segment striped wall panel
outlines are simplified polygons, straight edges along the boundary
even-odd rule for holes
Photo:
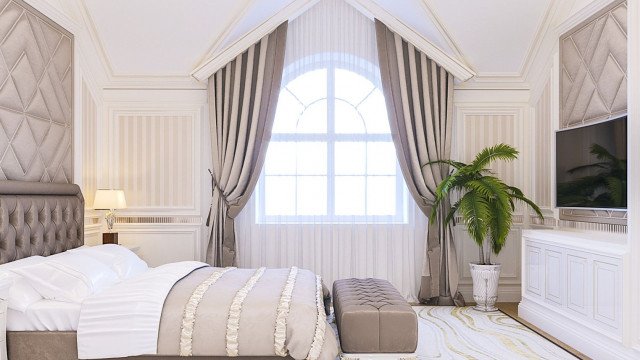
[[[548,81],[535,105],[535,132],[534,153],[535,158],[533,172],[535,181],[534,190],[534,200],[541,208],[553,208],[552,199],[552,170],[553,162],[551,157],[552,153],[553,139],[554,133],[551,121],[551,85]]]
[[[157,209],[196,209],[195,190],[195,176],[194,117],[186,115],[175,115],[117,114],[114,119],[113,138],[113,168],[114,172],[112,180],[115,186],[124,189],[130,209],[152,210]]]
[[[97,150],[97,119],[98,115],[96,102],[86,83],[82,82],[82,146],[82,177],[83,193],[85,200],[86,208],[89,209],[93,207],[93,203],[95,192],[97,188]]]

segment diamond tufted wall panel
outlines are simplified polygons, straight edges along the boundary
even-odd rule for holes
[[[627,113],[627,9],[626,2],[616,2],[616,3],[565,34],[560,39],[561,62],[560,87],[561,85],[560,114],[560,127],[565,128],[600,120]]]
[[[73,182],[73,151],[72,147],[73,119],[73,38],[71,34],[20,0],[0,0],[0,180],[12,180],[67,183]]]

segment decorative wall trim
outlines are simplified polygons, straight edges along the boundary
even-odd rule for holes
[[[542,220],[535,216],[530,216],[529,223],[535,227],[550,228],[565,228],[589,231],[596,231],[613,233],[626,234],[628,230],[627,226],[622,224],[615,224],[599,223],[579,221],[561,220],[551,217],[546,217]]]
[[[116,219],[116,224],[189,224],[202,225],[202,217],[198,216],[118,216]]]

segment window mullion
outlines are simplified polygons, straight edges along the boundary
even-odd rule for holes
[[[335,66],[331,63],[327,69],[327,133],[328,137],[327,146],[327,212],[330,218],[334,218],[336,213],[335,210]]]

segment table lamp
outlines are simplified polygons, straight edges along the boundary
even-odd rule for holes
[[[124,191],[119,189],[98,189],[95,194],[93,207],[97,210],[107,210],[105,217],[106,223],[107,221],[108,233],[103,233],[103,244],[111,243],[118,244],[118,234],[111,232],[115,221],[116,211],[118,209],[122,209],[127,208]]]

